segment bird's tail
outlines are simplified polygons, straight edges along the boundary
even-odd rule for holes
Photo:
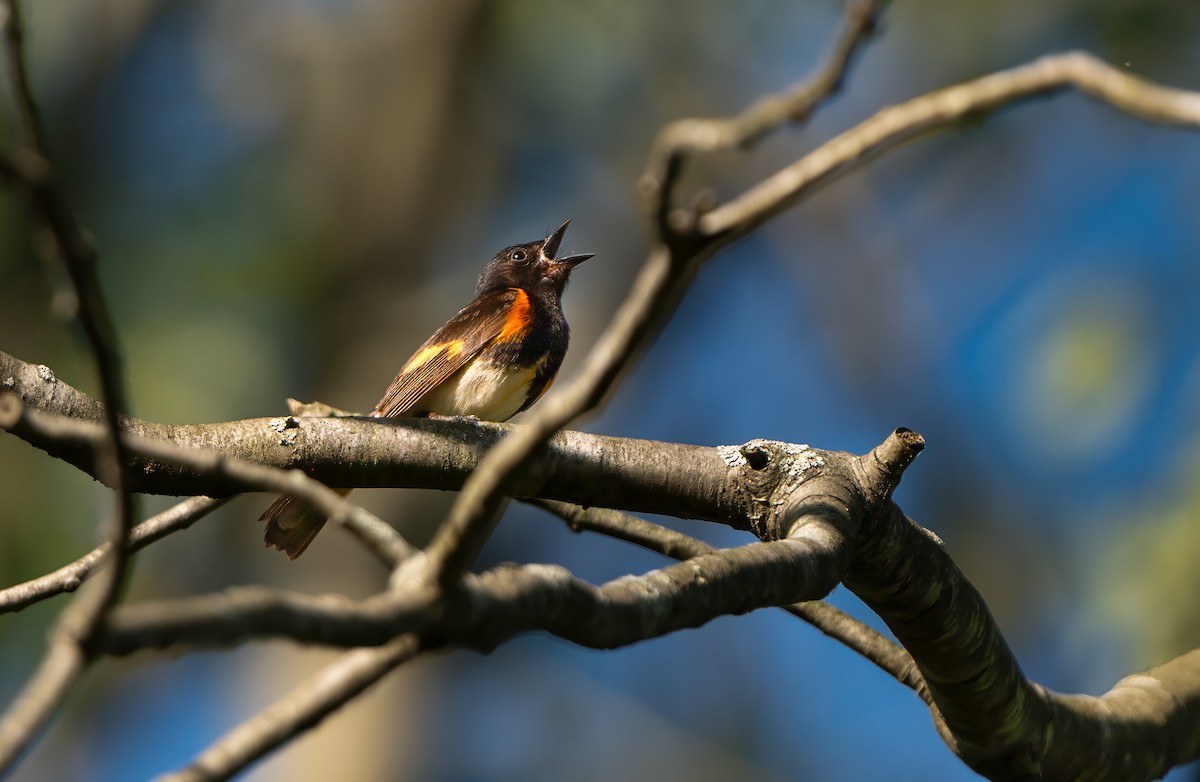
[[[290,495],[283,495],[274,501],[260,517],[259,521],[266,521],[265,543],[285,552],[293,561],[302,554],[327,521],[328,516]],[[352,489],[334,489],[344,497],[350,493]]]

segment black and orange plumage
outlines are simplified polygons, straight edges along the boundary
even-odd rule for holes
[[[569,340],[569,329],[561,308],[561,297],[572,269],[592,256],[585,254],[556,258],[569,220],[543,240],[507,247],[495,256],[480,275],[473,300],[433,334],[409,358],[371,414],[376,417],[473,416],[483,420],[504,421],[535,403],[552,383],[564,359]],[[301,555],[327,520],[323,514],[286,494],[275,501],[259,519],[266,521],[266,543],[284,551],[293,559]]]

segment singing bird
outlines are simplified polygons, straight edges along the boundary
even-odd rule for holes
[[[490,260],[478,279],[473,300],[430,336],[405,364],[371,414],[375,417],[471,416],[490,421],[504,421],[535,404],[553,381],[568,349],[569,329],[561,308],[561,297],[573,269],[593,254],[581,254],[556,258],[569,220],[543,240],[507,247]],[[324,514],[286,494],[277,499],[259,519],[266,522],[265,543],[286,552],[291,559],[299,558],[328,519]],[[344,497],[351,489],[339,489]]]

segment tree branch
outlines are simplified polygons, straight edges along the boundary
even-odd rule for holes
[[[210,448],[187,435],[203,427],[181,426],[178,438],[172,436],[173,427],[153,426],[125,416],[121,418],[122,437],[131,461],[124,467],[132,490],[143,490],[140,479],[156,483],[156,476],[206,476],[227,489],[219,495],[243,491],[269,490],[296,495],[329,515],[331,520],[350,529],[378,559],[390,568],[409,557],[415,551],[392,527],[304,473],[251,462]],[[100,425],[86,420],[46,413],[27,407],[7,378],[0,382],[0,428],[14,433],[103,480],[105,474],[97,469],[97,452],[108,437]],[[39,367],[39,376],[76,403],[86,396],[75,390],[56,388],[61,385],[45,367]],[[270,419],[261,431],[276,434],[285,427],[283,419]],[[233,433],[222,432],[236,440],[238,426]],[[158,437],[147,437],[139,432],[154,432]],[[212,493],[198,491],[181,493],[203,495]]]
[[[522,427],[458,419],[295,418],[289,417],[194,425],[169,425],[122,418],[126,441],[137,444],[128,472],[134,490],[148,493],[220,496],[251,490],[314,492],[305,498],[318,505],[325,486],[304,488],[305,473],[326,485],[458,489],[505,433]],[[720,449],[568,432],[557,435],[510,488],[518,496],[540,496],[590,505],[610,505],[648,512],[669,512],[684,518],[701,518],[745,527],[748,504],[728,491],[729,472]],[[99,403],[56,378],[48,368],[28,365],[0,352],[0,427],[97,478],[94,447],[102,430],[86,419]],[[281,476],[278,470],[300,466],[305,469]],[[62,415],[74,410],[74,420]]]
[[[1175,766],[1200,758],[1200,652],[1199,648],[1149,670],[1126,677],[1101,697],[1057,694],[1035,685],[1035,690],[1048,704],[1048,729],[1044,734],[1043,776],[1047,779],[1073,779],[1090,777],[1114,780],[1158,779]]]
[[[563,568],[549,565],[517,565],[493,569],[479,575],[467,574],[450,594],[439,595],[427,586],[410,580],[403,588],[358,602],[331,595],[310,597],[255,587],[236,588],[204,597],[127,605],[112,613],[96,647],[98,653],[123,655],[147,648],[228,646],[252,639],[285,638],[302,643],[344,647],[381,645],[404,633],[447,639],[458,645],[488,651],[520,632],[540,629],[589,648],[614,648],[686,628],[698,627],[716,617],[822,597],[836,585],[836,563],[843,555],[832,536],[806,535],[787,540],[749,544],[635,576],[626,576],[597,587],[576,578]]]
[[[875,31],[879,16],[887,4],[887,0],[861,0],[847,4],[843,29],[826,60],[817,71],[781,94],[764,97],[735,117],[705,118],[690,118],[673,121],[662,130],[656,139],[645,172],[639,182],[639,191],[646,203],[646,211],[660,215],[660,223],[666,223],[665,212],[672,207],[670,189],[680,175],[687,156],[702,153],[707,154],[748,149],[785,124],[805,122],[819,105],[840,90],[844,78],[854,56]]]
[[[856,165],[928,131],[950,127],[962,121],[1019,101],[1074,87],[1130,115],[1152,123],[1200,128],[1200,93],[1158,86],[1115,68],[1082,51],[1044,57],[1034,62],[929,93],[883,110],[776,173],[733,200],[700,216],[697,229],[703,236],[730,240],[747,234],[815,189],[852,170]]]
[[[358,602],[334,596],[308,597],[256,588],[242,588],[199,598],[127,606],[111,616],[98,651],[115,654],[175,644],[219,645],[266,637],[285,637],[302,642],[348,646],[378,645],[407,632],[488,650],[517,632],[540,628],[583,645],[606,649],[704,623],[717,616],[823,597],[833,588],[848,565],[864,515],[879,512],[883,489],[860,485],[861,480],[884,480],[886,476],[857,468],[861,457],[756,440],[751,450],[723,449],[731,481],[723,492],[734,496],[764,541],[708,554],[642,575],[620,578],[596,588],[561,568],[543,565],[500,567],[478,576],[467,575],[448,589],[420,576],[426,572],[421,554],[404,563],[413,576],[396,580],[389,591]],[[733,455],[753,452],[753,460]]]
[[[534,499],[529,503],[563,519],[574,531],[592,531],[629,542],[678,560],[686,560],[715,553],[719,550],[694,538],[623,512],[604,508],[587,508],[564,502]],[[923,680],[911,656],[903,649],[864,623],[821,601],[812,601],[782,606],[783,610],[807,622],[823,633],[853,650],[900,682],[927,698]]]
[[[5,0],[0,12],[3,16],[3,25],[6,42],[6,56],[10,82],[15,100],[18,117],[21,123],[21,131],[27,145],[38,154],[44,156],[44,151],[48,148],[38,109],[34,98],[26,65],[24,34],[24,26],[19,5],[15,0]]]
[[[1170,767],[1200,758],[1200,652],[1194,652],[1144,674],[1130,677],[1101,698],[1056,695],[1026,679],[981,595],[954,563],[937,537],[905,517],[899,509],[889,503],[887,512],[870,515],[859,539],[854,562],[842,582],[882,618],[918,664],[932,698],[935,723],[942,738],[971,768],[990,779],[1087,779],[1119,781],[1156,779]]]

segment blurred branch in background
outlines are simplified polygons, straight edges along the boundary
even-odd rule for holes
[[[109,543],[97,566],[101,577],[79,595],[59,616],[41,664],[0,719],[0,776],[6,772],[47,723],[83,670],[87,648],[107,613],[117,602],[127,569],[126,538],[133,526],[137,508],[123,471],[130,455],[122,441],[119,417],[128,410],[122,378],[121,352],[96,270],[97,256],[56,182],[47,143],[27,71],[22,18],[18,0],[6,0],[0,8],[5,35],[9,77],[21,126],[25,151],[17,154],[38,159],[35,165],[24,167],[19,183],[25,187],[35,219],[43,223],[48,236],[36,244],[48,262],[64,264],[71,283],[77,318],[91,350],[102,393],[105,440],[100,467],[115,488],[115,512],[107,535]]]

